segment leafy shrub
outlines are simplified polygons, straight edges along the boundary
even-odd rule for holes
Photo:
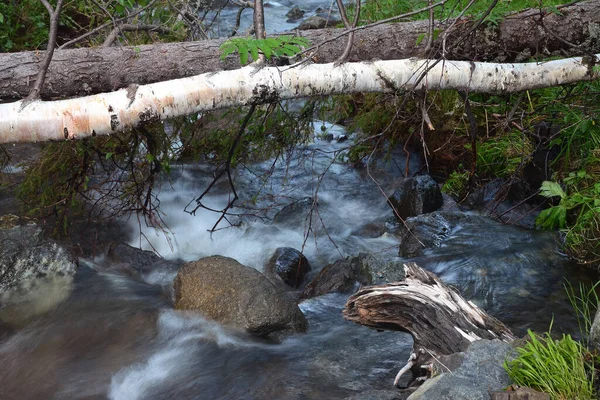
[[[565,246],[569,254],[577,260],[594,265],[600,265],[600,183],[598,179],[600,167],[600,150],[596,150],[587,162],[585,168],[570,173],[563,179],[564,189],[559,183],[546,181],[542,185],[540,195],[549,198],[559,197],[559,203],[542,211],[536,221],[539,226],[545,229],[560,229],[565,235]]]

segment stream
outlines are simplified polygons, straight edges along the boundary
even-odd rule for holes
[[[123,400],[196,399],[341,399],[371,390],[390,389],[396,372],[405,363],[413,344],[410,335],[396,332],[379,332],[344,321],[341,313],[348,294],[329,294],[299,304],[309,323],[309,331],[274,343],[233,331],[190,312],[175,311],[172,306],[172,283],[177,271],[168,268],[147,270],[135,277],[112,269],[104,257],[82,260],[74,282],[59,279],[40,282],[28,309],[19,309],[19,315],[1,314],[14,330],[3,337],[0,317],[0,399],[100,399]],[[248,215],[229,220],[235,225],[209,234],[219,215],[202,209],[193,216],[183,211],[211,181],[212,167],[205,165],[178,165],[162,183],[159,196],[168,232],[159,232],[130,221],[130,245],[154,250],[166,259],[188,261],[215,254],[227,256],[261,271],[276,248],[287,246],[302,250],[314,269],[309,279],[330,262],[367,250],[386,260],[398,260],[397,224],[382,192],[388,192],[401,179],[406,159],[401,151],[394,155],[395,163],[379,163],[371,169],[353,167],[335,160],[352,141],[340,143],[317,140],[299,148],[293,157],[277,161],[269,179],[263,179],[274,163],[270,159],[237,172],[236,183],[241,199],[257,210],[267,209],[261,219]],[[592,282],[593,274],[571,263],[560,254],[555,234],[504,225],[474,213],[472,222],[457,226],[441,247],[429,249],[414,261],[438,275],[522,336],[528,328],[544,332],[554,318],[554,331],[578,334],[577,324],[563,288],[564,278],[575,284]],[[268,30],[275,32],[293,28],[298,23],[287,23],[283,15],[291,8],[290,2],[273,2],[266,9]],[[287,205],[315,195],[319,204],[309,225],[303,206],[276,216]],[[222,208],[230,199],[227,187],[219,184],[204,202],[207,206]],[[314,129],[319,133],[322,125],[336,137],[346,132],[341,127],[318,121]],[[233,9],[224,9],[220,30],[228,30],[235,15]],[[410,173],[414,173],[422,167],[418,154],[410,158]],[[310,1],[303,8],[330,7],[330,2]],[[248,29],[250,10],[245,12],[241,30]],[[252,209],[236,207],[232,212],[255,213]]]
[[[41,283],[33,308],[51,302],[50,310],[25,320],[12,335],[0,341],[0,399],[8,399],[314,399],[343,399],[350,395],[376,389],[389,389],[395,373],[407,358],[413,342],[408,334],[376,331],[344,321],[340,314],[348,294],[329,294],[299,304],[310,324],[308,333],[291,336],[280,343],[272,343],[224,328],[194,313],[173,311],[171,299],[172,284],[176,271],[169,269],[146,270],[136,278],[113,270],[103,257],[83,261],[73,283],[58,280]],[[256,208],[272,204],[264,219],[245,216],[230,220],[235,226],[209,233],[219,214],[200,209],[194,217],[183,211],[211,179],[211,167],[200,165],[179,165],[161,184],[161,207],[169,230],[167,234],[144,228],[141,233],[132,220],[130,244],[155,249],[165,258],[191,260],[215,254],[232,257],[244,264],[261,270],[275,249],[282,246],[302,247],[315,272],[339,258],[368,250],[387,260],[397,259],[398,238],[391,210],[379,190],[389,190],[400,177],[405,161],[401,152],[395,155],[396,162],[369,169],[355,168],[333,159],[350,143],[316,141],[298,149],[294,157],[277,161],[271,179],[265,180],[262,175],[274,165],[272,160],[248,166],[235,177],[242,199],[248,199],[261,188],[252,205]],[[520,336],[528,328],[545,331],[554,317],[554,330],[577,333],[577,326],[563,290],[563,275],[573,283],[590,281],[587,273],[561,256],[553,234],[504,225],[473,214],[473,222],[457,226],[441,247],[429,249],[417,261],[513,328]],[[284,218],[272,218],[289,203],[313,196],[318,189],[318,213],[307,236],[306,210],[301,208],[286,213]],[[205,202],[208,206],[223,207],[229,199],[225,186],[218,186]],[[342,127],[318,122],[315,127],[319,132],[322,124],[335,136],[345,133]],[[419,156],[412,155],[410,171],[420,168]]]

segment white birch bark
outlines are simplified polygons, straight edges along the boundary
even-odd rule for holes
[[[331,64],[315,64],[289,68],[247,66],[238,70],[217,72],[141,86],[133,86],[113,92],[78,98],[55,101],[34,101],[26,104],[21,101],[0,105],[0,143],[77,139],[89,136],[110,134],[132,128],[145,122],[192,114],[202,111],[248,104],[311,96],[363,92],[390,92],[399,90],[452,89],[475,92],[496,93],[507,93],[599,79],[600,73],[584,63],[580,57],[540,63],[507,64],[442,61],[413,59],[352,63],[335,66]]]

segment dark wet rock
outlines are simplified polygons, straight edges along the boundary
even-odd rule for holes
[[[427,248],[436,247],[440,246],[443,241],[448,238],[456,222],[467,218],[463,214],[455,213],[435,212],[405,219],[405,224],[401,227],[399,253],[401,257],[411,258],[421,255],[422,251]]]
[[[443,203],[442,208],[441,206],[440,211],[447,212],[459,212],[462,210],[456,200],[449,195],[445,193],[442,193]]]
[[[295,201],[287,205],[275,215],[273,219],[274,223],[283,223],[291,225],[295,224],[300,223],[305,219],[313,204],[313,197],[306,197]]]
[[[4,225],[0,228],[0,293],[17,286],[31,279],[50,276],[73,277],[77,269],[77,260],[73,255],[56,241],[43,238],[41,228],[33,223],[27,223],[23,225],[17,225],[21,220],[4,216],[2,220]]]
[[[305,276],[311,269],[309,262],[301,252],[293,248],[284,247],[282,248],[277,248],[275,252],[269,261],[265,269],[265,275],[269,278],[274,278],[279,279],[289,286],[297,288],[301,285]]]
[[[347,141],[349,139],[347,135],[343,134],[341,135],[339,135],[336,139],[337,142],[340,143]]]
[[[364,285],[370,285],[386,283],[398,281],[404,279],[404,269],[401,262],[385,262],[370,253],[361,253],[357,256],[339,260],[334,263],[327,266],[306,286],[300,297],[302,299],[306,299],[319,296],[333,292],[348,292],[356,287],[357,283]]]
[[[115,269],[123,272],[131,276],[138,277],[143,274],[154,270],[171,271],[181,266],[183,262],[179,260],[165,260],[152,252],[131,246],[125,243],[110,243],[106,258],[111,262],[111,269]]]
[[[219,256],[211,256],[184,265],[178,273],[174,281],[175,297],[175,308],[183,310],[195,310],[212,319],[225,325],[250,332],[259,336],[267,336],[306,331],[308,322],[296,304],[287,296],[286,292],[276,286],[257,270],[243,265],[231,258]]]
[[[389,201],[398,214],[400,218],[405,219],[409,217],[432,212],[438,210],[443,204],[442,194],[435,180],[427,175],[423,175],[413,178],[408,178],[402,181],[399,188],[389,197]]]
[[[321,29],[329,27],[335,27],[340,21],[334,19],[330,17],[328,18],[318,15],[314,15],[301,22],[297,29],[302,30]]]
[[[501,178],[497,178],[488,183],[484,187],[477,190],[467,198],[465,204],[469,207],[475,209],[479,209],[492,218],[504,223],[523,227],[531,229],[535,228],[535,220],[542,208],[537,204],[528,202],[528,200],[533,202],[532,194],[537,191],[540,187],[530,187],[527,182],[519,180],[509,181]]]
[[[464,354],[460,354],[440,357],[434,364],[434,370],[440,374],[428,380],[410,396],[408,400],[490,400],[490,391],[500,391],[512,383],[503,367],[504,361],[514,353],[513,347],[509,344],[496,340],[479,340],[471,344]]]
[[[300,19],[304,17],[305,11],[301,10],[297,5],[295,5],[284,15],[288,18],[288,22],[293,22]]]

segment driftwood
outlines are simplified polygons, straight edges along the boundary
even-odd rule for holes
[[[240,68],[237,55],[232,55],[222,62],[219,47],[225,39],[195,42],[156,44],[152,45],[87,48],[56,50],[52,59],[41,94],[43,99],[72,97],[112,91],[133,84],[144,84],[175,79],[206,73]],[[600,1],[586,1],[561,8],[561,15],[552,13],[541,15],[539,9],[529,10],[506,18],[495,27],[482,24],[472,31],[473,21],[465,19],[460,21],[449,20],[437,27],[442,32],[451,25],[452,31],[446,39],[446,58],[456,60],[467,60],[513,62],[536,55],[543,57],[556,54],[562,57],[584,55],[593,50],[586,43],[594,39],[588,25],[600,19]],[[417,21],[381,25],[357,31],[347,61],[353,62],[377,59],[388,60],[427,56],[437,58],[439,53],[424,54],[428,40],[421,40],[429,30],[429,21]],[[0,53],[0,103],[25,98],[33,86],[43,58],[39,52]],[[300,33],[314,44],[323,43],[311,60],[316,63],[332,63],[343,53],[346,45],[343,28],[304,31]],[[433,44],[433,49],[441,49],[442,35]]]
[[[424,270],[414,263],[405,263],[406,278],[402,281],[390,284],[366,287],[350,297],[345,305],[344,316],[347,320],[379,330],[392,330],[410,333],[414,340],[413,350],[406,365],[402,368],[396,377],[394,384],[396,387],[400,377],[410,369],[415,377],[423,375],[423,371],[434,358],[443,355],[448,355],[466,350],[471,342],[481,339],[498,339],[509,342],[515,338],[511,331],[501,322],[487,314],[471,302],[464,299],[453,289],[442,282],[433,274]]]

